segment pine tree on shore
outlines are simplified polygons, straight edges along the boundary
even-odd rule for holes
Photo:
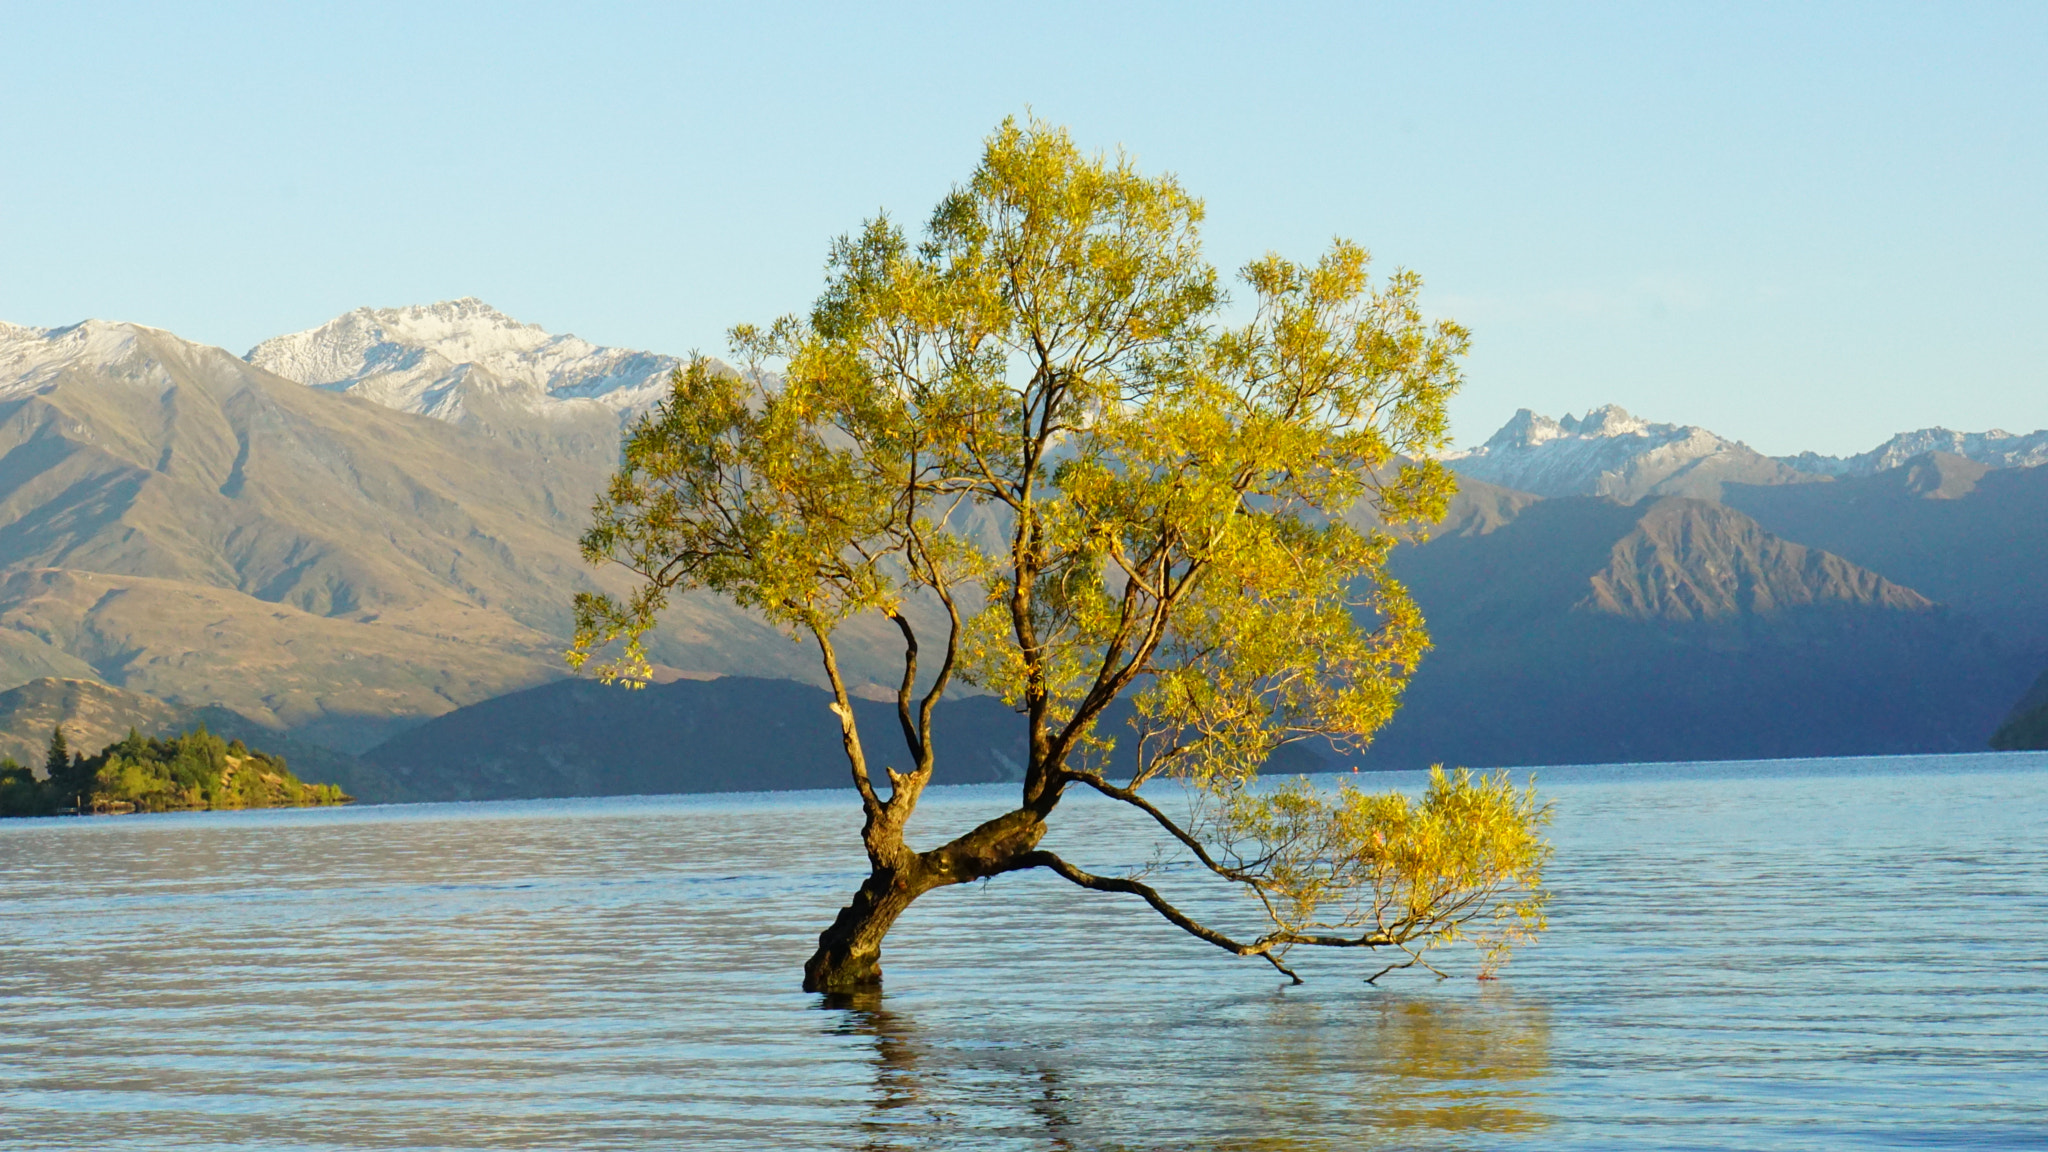
[[[85,802],[84,792],[76,773],[77,759],[70,752],[62,723],[53,726],[45,760],[44,771],[46,786],[56,805],[82,808]]]
[[[71,760],[63,728],[61,724],[54,726],[46,757],[45,770],[47,777],[52,780],[58,780],[68,774]]]

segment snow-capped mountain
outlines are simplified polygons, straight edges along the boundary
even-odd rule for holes
[[[682,363],[676,356],[598,346],[571,334],[554,335],[535,325],[522,323],[473,298],[390,309],[359,308],[316,328],[266,340],[250,350],[245,359],[269,372],[325,390],[350,393],[392,408],[454,421],[463,417],[466,404],[482,396],[543,416],[607,409],[620,417],[649,408],[666,394],[671,372]]]
[[[170,336],[160,330],[130,323],[89,320],[60,328],[32,328],[0,322],[0,397],[26,396],[43,390],[68,370],[111,372],[126,376],[146,370],[147,361],[133,364],[138,338],[147,335]]]
[[[2028,467],[2048,464],[2048,429],[2024,435],[1994,429],[1983,433],[1962,433],[1936,427],[1898,434],[1870,451],[1847,457],[1824,456],[1811,452],[1775,459],[1801,472],[1831,476],[1865,476],[1896,467],[1917,456],[1934,451],[1952,453],[1995,468]]]
[[[1523,408],[1480,447],[1446,456],[1444,461],[1457,473],[1493,484],[1545,496],[1605,495],[1629,504],[1650,495],[1684,495],[1715,499],[1723,483],[1785,483],[1813,479],[1743,445],[1698,427],[1648,422],[1609,404],[1578,418],[1568,415],[1559,421]]]

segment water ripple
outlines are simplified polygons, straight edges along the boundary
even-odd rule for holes
[[[1542,783],[1559,804],[1552,932],[1493,985],[1414,978],[1365,987],[1357,957],[1310,957],[1302,989],[1188,939],[1132,904],[1031,874],[934,894],[913,909],[890,938],[888,996],[832,1007],[794,987],[807,948],[861,875],[855,808],[835,794],[652,798],[6,822],[0,839],[0,1149],[762,1148],[901,1149],[2048,1148],[2048,757],[1990,756],[1545,770]],[[1108,804],[1080,802],[1056,836],[1058,849],[1105,870],[1151,860],[1157,837]],[[928,836],[1001,808],[1002,790],[934,789],[916,829]],[[1160,874],[1208,915],[1241,915],[1181,869]]]

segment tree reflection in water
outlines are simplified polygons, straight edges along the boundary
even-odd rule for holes
[[[1491,986],[1469,1000],[1390,994],[1361,1001],[1352,1014],[1305,1027],[1300,1006],[1275,1001],[1263,1045],[1266,1060],[1256,1075],[1257,1089],[1241,1099],[1246,1110],[1267,1119],[1271,1135],[1218,1142],[1218,1149],[1353,1147],[1430,1147],[1433,1132],[1445,1147],[1465,1146],[1455,1135],[1529,1133],[1547,1127],[1536,1082],[1548,1071],[1550,1019],[1547,1005]]]
[[[1550,1021],[1548,1006],[1491,986],[1474,996],[1456,998],[1378,993],[1337,1003],[1281,994],[1191,1032],[1168,1027],[1147,1044],[1160,1056],[1154,1068],[1082,1065],[1075,1058],[1093,1046],[1033,1032],[1028,1022],[971,1038],[938,1028],[929,1032],[874,993],[828,997],[822,1006],[838,1017],[831,1031],[870,1038],[874,1087],[859,1147],[876,1151],[939,1147],[1020,1147],[1066,1149],[1197,1146],[1222,1150],[1473,1147],[1473,1138],[1535,1133],[1548,1126],[1538,1083],[1548,1070]]]
[[[1065,1137],[1072,1124],[1066,1112],[1062,1073],[1052,1065],[1022,1066],[1006,1060],[980,1062],[972,1050],[942,1050],[921,1035],[908,1015],[884,1007],[879,991],[823,995],[821,1007],[844,1014],[836,1032],[872,1037],[874,1045],[872,1114],[863,1122],[866,1138],[859,1146],[866,1152],[890,1152],[933,1145],[934,1137],[957,1136],[970,1129],[983,1138],[1001,1136],[1034,1138],[1030,1146],[1072,1152],[1078,1148]]]

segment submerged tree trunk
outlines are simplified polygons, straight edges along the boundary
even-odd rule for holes
[[[878,986],[881,980],[880,952],[882,940],[897,919],[930,886],[914,883],[895,870],[874,872],[826,930],[820,934],[818,948],[804,967],[803,989],[810,992],[847,993]]]
[[[1041,864],[1033,853],[1045,830],[1042,814],[1026,807],[993,819],[945,845],[920,854],[910,853],[894,827],[884,833],[893,843],[877,853],[871,845],[870,857],[897,858],[901,863],[886,864],[877,859],[869,877],[819,938],[818,949],[804,966],[803,990],[836,994],[875,989],[881,984],[881,943],[892,926],[917,898],[932,890]]]

